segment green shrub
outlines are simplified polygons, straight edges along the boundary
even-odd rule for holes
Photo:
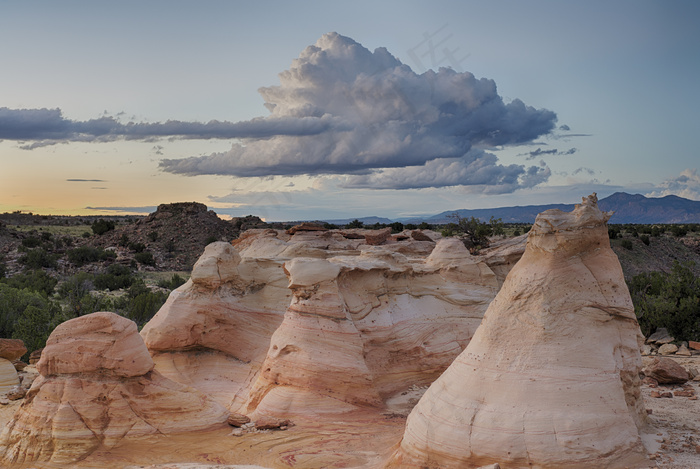
[[[168,294],[161,292],[156,292],[146,291],[135,296],[129,303],[125,316],[137,323],[140,328],[142,326],[147,322],[155,315],[167,299]]]
[[[142,252],[136,253],[134,257],[136,261],[143,265],[154,266],[156,265],[156,263],[152,253],[145,251],[147,252]]]
[[[58,281],[43,270],[32,270],[28,272],[21,273],[9,278],[5,278],[0,281],[14,288],[21,289],[26,289],[44,294],[48,296],[52,295],[55,287]]]
[[[186,283],[186,280],[178,274],[173,274],[170,280],[162,280],[158,282],[158,286],[165,289],[173,290]]]
[[[94,279],[95,288],[99,290],[117,290],[130,287],[133,283],[135,279],[132,271],[129,267],[118,264],[111,264],[104,272],[97,275]]]
[[[29,237],[22,240],[22,246],[30,249],[35,248],[41,245],[42,243],[41,239],[34,237]]]
[[[357,219],[355,219],[349,223],[345,226],[346,229],[363,228],[365,224]]]
[[[215,235],[211,235],[207,237],[204,242],[205,246],[206,246],[210,244],[219,240],[218,237],[214,236]]]
[[[645,273],[634,276],[628,285],[642,333],[647,336],[660,327],[665,327],[676,338],[684,340],[700,340],[700,280],[694,274],[691,268],[693,264],[681,264],[675,261],[670,273],[660,272]]]
[[[650,245],[650,238],[648,234],[643,234],[639,237],[643,244],[644,244],[648,246]]]
[[[98,235],[102,235],[109,231],[114,230],[115,226],[114,222],[108,220],[100,219],[92,223],[91,227],[94,234]]]
[[[158,232],[156,231],[153,231],[149,232],[147,236],[148,236],[149,240],[153,242],[157,241],[158,237]]]
[[[129,250],[130,249],[136,253],[140,253],[145,251],[146,247],[146,245],[142,243],[138,242],[130,242],[128,246],[129,246]]]
[[[55,268],[57,267],[57,256],[49,253],[42,248],[38,248],[28,251],[19,258],[19,262],[30,269]]]
[[[79,267],[89,263],[97,262],[116,258],[116,253],[112,251],[108,251],[101,248],[86,246],[82,246],[67,251],[68,260]]]
[[[626,249],[629,250],[633,250],[633,244],[631,240],[627,239],[623,239],[621,242],[621,246]]]
[[[15,335],[17,323],[27,310],[34,317],[41,315],[41,324],[46,322],[52,330],[56,323],[63,320],[59,305],[40,293],[25,289],[19,289],[0,283],[0,337],[12,337],[22,339],[30,350],[30,344],[34,343],[32,336],[25,333],[30,329],[26,323]],[[39,341],[46,339],[48,335],[40,337]]]

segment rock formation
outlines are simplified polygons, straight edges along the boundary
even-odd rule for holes
[[[17,371],[14,365],[8,360],[4,358],[0,358],[0,393],[5,393],[15,386],[19,384],[19,379]]]
[[[360,256],[340,256],[327,259],[296,258],[285,263],[293,298],[282,323],[273,335],[262,371],[250,393],[244,412],[270,414],[342,412],[368,406],[379,407],[391,396],[413,385],[431,383],[465,347],[499,285],[495,275],[483,262],[476,262],[459,240],[446,239],[439,242],[429,257],[413,263],[404,255],[381,246],[364,249]]]
[[[156,363],[156,368],[170,379],[196,387],[231,408],[237,395],[247,388],[265,357],[271,336],[280,324],[291,296],[281,262],[263,258],[241,258],[235,248],[224,242],[217,242],[209,245],[194,267],[190,280],[172,293],[159,312],[144,327],[141,334]]]
[[[534,467],[543,468],[605,468],[646,467],[645,452],[638,432],[645,424],[646,413],[641,400],[639,374],[641,367],[640,347],[643,342],[618,260],[610,248],[606,224],[610,214],[599,211],[594,194],[569,213],[549,209],[539,215],[529,235],[524,255],[508,276],[467,348],[428,390],[410,414],[402,442],[387,467],[416,468],[471,468],[497,463],[506,468]]]
[[[413,237],[411,231],[387,238],[381,245],[368,245],[366,230],[328,230],[301,226],[288,231],[265,229],[250,230],[232,243],[212,243],[196,264],[190,281],[172,293],[168,301],[141,332],[159,371],[172,380],[197,387],[235,412],[269,414],[304,411],[306,402],[319,412],[337,412],[363,406],[380,406],[392,395],[414,385],[426,385],[436,378],[467,345],[501,281],[488,264],[505,265],[508,261],[498,255],[473,257],[460,241],[427,231]]]
[[[205,431],[225,426],[229,413],[223,407],[194,389],[172,381],[153,370],[154,364],[133,322],[113,313],[101,312],[76,318],[59,325],[52,333],[37,365],[40,375],[33,384],[23,403],[0,437],[0,456],[5,464],[27,463],[34,461],[47,461],[57,465],[65,465],[84,458],[99,448],[111,448],[123,439],[180,432]]]

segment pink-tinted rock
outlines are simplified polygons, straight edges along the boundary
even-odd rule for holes
[[[644,370],[646,376],[653,378],[661,384],[682,384],[688,381],[690,377],[687,371],[679,364],[671,358],[661,357],[663,358],[655,358]]]
[[[12,361],[18,360],[20,358],[28,351],[24,344],[22,340],[18,339],[6,339],[2,338],[0,341],[0,358],[3,358]]]
[[[37,368],[42,375],[34,381],[21,406],[0,436],[0,461],[7,465],[25,465],[34,461],[49,462],[54,467],[66,467],[100,449],[110,449],[125,438],[182,432],[206,431],[225,426],[229,411],[193,388],[171,381],[155,371],[146,347],[138,334],[135,323],[113,313],[94,313],[65,322],[58,326],[50,336]]]
[[[700,342],[692,341],[688,341],[688,348],[692,350],[700,350]]]
[[[242,414],[233,412],[229,416],[227,420],[228,424],[235,427],[240,427],[251,421],[250,418]]]
[[[328,231],[328,229],[319,224],[307,222],[302,223],[294,226],[286,231],[288,235],[293,235],[300,231]]]
[[[136,324],[132,321],[110,312],[99,312],[66,321],[58,326],[51,334],[37,364],[37,369],[42,376],[87,373],[107,373],[122,377],[142,376],[153,369],[154,364],[138,333]]]
[[[533,467],[571,469],[646,467],[646,454],[639,432],[646,424],[646,413],[641,396],[639,373],[641,366],[640,346],[643,341],[618,259],[610,247],[606,223],[610,215],[600,211],[594,194],[569,213],[551,209],[539,215],[529,235],[525,253],[508,276],[467,348],[430,387],[409,415],[402,442],[387,467],[407,469],[430,467],[453,469],[499,463],[506,467]]]

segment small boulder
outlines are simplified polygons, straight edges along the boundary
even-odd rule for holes
[[[34,365],[40,360],[43,349],[44,348],[42,348],[31,352],[31,353],[29,357],[29,363],[30,365]]]
[[[648,343],[655,343],[661,345],[669,343],[675,340],[668,332],[666,328],[659,328],[652,334],[651,334],[647,340]]]
[[[678,347],[677,346],[673,344],[668,343],[663,345],[658,350],[659,354],[664,356],[674,354],[678,351]]]
[[[0,357],[8,360],[13,361],[17,360],[25,354],[27,350],[22,340],[18,339],[8,339],[2,338],[0,341]]]
[[[690,351],[687,347],[682,345],[682,346],[679,347],[675,354],[679,356],[690,356],[692,355]]]
[[[365,240],[368,245],[379,245],[383,243],[388,240],[391,235],[391,228],[387,227],[379,230],[375,230],[367,231],[364,236]]]
[[[427,241],[434,242],[434,240],[427,235],[421,230],[414,230],[411,232],[411,236],[414,240],[419,241]]]
[[[288,234],[292,235],[300,231],[328,231],[328,229],[321,225],[316,223],[304,222],[294,226],[286,231]]]
[[[665,358],[656,358],[645,368],[645,375],[655,379],[661,384],[682,384],[688,381],[690,377],[687,371],[680,365],[672,359],[663,357]]]
[[[692,350],[696,350],[700,351],[700,342],[692,341],[688,341],[688,348]]]
[[[255,427],[260,430],[273,429],[280,429],[283,427],[289,427],[295,425],[288,419],[281,419],[273,417],[262,417],[255,422]]]
[[[229,416],[227,421],[229,425],[236,427],[240,427],[250,422],[251,420],[250,418],[242,414],[238,413],[232,412]]]
[[[28,366],[27,363],[18,360],[13,362],[13,365],[18,372],[21,371],[22,371]]]

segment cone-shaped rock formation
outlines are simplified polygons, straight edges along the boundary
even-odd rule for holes
[[[466,349],[429,389],[410,414],[402,442],[387,467],[416,468],[473,468],[495,463],[504,468],[605,468],[646,467],[645,451],[638,432],[646,422],[639,386],[641,336],[619,263],[609,244],[606,223],[610,215],[599,211],[595,194],[587,198],[570,213],[550,209],[539,215],[529,235],[525,254],[507,277],[502,288],[489,307],[480,326]]]

